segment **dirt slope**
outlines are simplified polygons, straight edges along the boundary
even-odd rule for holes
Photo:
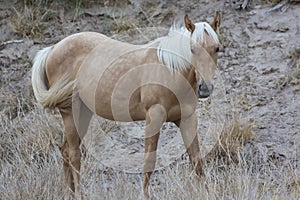
[[[188,11],[193,21],[210,21],[216,10],[221,10],[222,14],[221,37],[226,51],[220,54],[218,77],[221,99],[216,95],[213,101],[218,108],[210,109],[214,111],[224,106],[228,109],[222,116],[239,114],[243,119],[257,122],[255,145],[261,151],[266,153],[268,159],[285,159],[299,162],[300,148],[300,68],[299,64],[300,32],[300,4],[292,4],[285,12],[276,11],[266,16],[265,11],[270,8],[270,4],[258,3],[248,10],[234,10],[229,1],[171,1],[164,1],[132,1],[125,5],[95,5],[83,10],[80,15],[73,9],[65,10],[56,10],[55,14],[46,20],[46,27],[38,38],[25,37],[15,32],[15,20],[16,12],[11,7],[22,8],[19,4],[1,2],[0,17],[0,41],[24,40],[20,43],[14,43],[1,46],[0,57],[0,114],[13,118],[17,116],[18,111],[22,108],[25,112],[31,109],[34,101],[30,80],[30,70],[33,58],[38,49],[54,44],[63,38],[73,33],[83,31],[95,31],[104,33],[112,37],[135,43],[142,43],[164,31],[145,37],[138,36],[137,32],[133,33],[127,30],[148,26],[168,28],[176,15]],[[143,130],[144,123],[137,123],[133,125],[119,125],[117,130],[111,130],[111,145],[122,144],[116,153],[121,155],[139,153],[143,153],[143,145],[139,143],[141,136],[134,136],[130,135],[140,128]],[[217,113],[210,114],[199,106],[199,134],[203,136],[203,144],[208,131],[209,127]],[[160,148],[164,149],[164,141],[175,138],[176,143],[167,148],[182,150],[180,138],[169,133],[161,137]],[[104,158],[110,159],[110,146],[106,146],[108,150]],[[170,125],[166,125],[169,131],[179,133]],[[126,132],[124,137],[118,137],[120,130]],[[108,144],[106,140],[100,144],[100,148]],[[127,153],[122,153],[125,147]],[[207,113],[209,117],[202,115]],[[178,156],[177,152],[174,159]]]

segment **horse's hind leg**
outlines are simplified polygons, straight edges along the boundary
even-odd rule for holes
[[[73,182],[73,178],[71,168],[69,162],[69,149],[68,144],[66,139],[63,145],[60,150],[61,150],[61,154],[63,158],[63,163],[64,179],[64,183],[69,186],[72,191],[76,191],[75,190]]]
[[[75,194],[76,197],[81,197],[80,190],[80,175],[81,155],[80,146],[81,140],[86,133],[88,128],[89,122],[92,116],[92,112],[82,103],[80,99],[75,100],[77,101],[73,101],[72,109],[59,109],[62,116],[65,128],[65,143],[62,148],[62,153],[64,165],[64,176],[66,183]]]

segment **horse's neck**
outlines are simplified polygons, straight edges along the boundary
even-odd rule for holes
[[[182,71],[181,73],[190,84],[194,89],[194,90],[196,89],[197,81],[194,67],[192,66],[190,67],[186,70]]]

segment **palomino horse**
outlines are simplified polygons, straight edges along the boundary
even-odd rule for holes
[[[206,98],[211,94],[213,89],[212,80],[214,76],[216,67],[219,42],[217,34],[220,24],[220,15],[218,11],[213,21],[209,24],[205,22],[193,23],[186,14],[184,18],[185,27],[172,27],[167,36],[159,38],[145,45],[134,45],[114,40],[98,33],[86,32],[75,34],[66,38],[54,45],[39,51],[35,58],[32,71],[32,83],[35,97],[44,107],[53,108],[57,107],[61,114],[65,129],[65,142],[61,149],[63,160],[64,177],[66,182],[76,196],[80,196],[80,170],[81,160],[80,143],[86,132],[93,113],[110,120],[121,121],[129,121],[146,120],[144,164],[143,171],[143,191],[147,194],[147,187],[151,174],[155,167],[157,146],[160,128],[164,122],[174,122],[180,129],[185,146],[189,155],[190,161],[197,175],[203,175],[202,162],[197,135],[197,116],[195,111],[198,98]]]

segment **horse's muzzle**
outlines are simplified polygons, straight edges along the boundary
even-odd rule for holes
[[[200,84],[198,88],[198,97],[201,98],[206,98],[210,96],[213,90],[213,85],[211,84],[208,85],[204,82]]]

